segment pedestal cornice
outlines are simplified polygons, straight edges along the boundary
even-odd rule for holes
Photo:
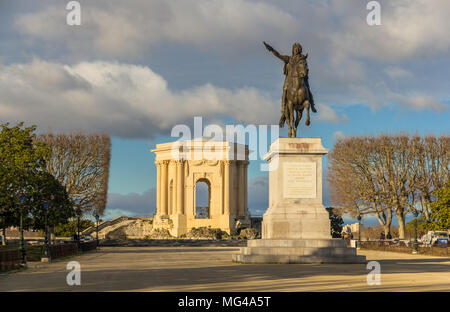
[[[269,152],[265,154],[263,159],[270,162],[271,158],[280,154],[287,155],[292,154],[297,156],[300,155],[324,155],[328,153],[328,150],[324,148],[321,142],[321,137],[317,138],[279,138],[271,144]]]

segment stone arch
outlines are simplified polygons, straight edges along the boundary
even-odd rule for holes
[[[223,142],[211,142],[207,140],[184,141],[181,149],[178,141],[158,144],[152,151],[156,154],[155,163],[157,167],[156,179],[157,183],[157,213],[154,220],[154,228],[162,228],[169,229],[172,235],[179,236],[188,232],[191,228],[205,227],[220,228],[229,233],[235,230],[237,218],[240,222],[250,223],[247,211],[247,170],[249,150],[247,146],[241,146],[237,143]],[[196,219],[196,184],[200,181],[206,182],[208,189],[209,205],[209,219]],[[194,158],[201,151],[202,159]]]
[[[211,199],[212,195],[211,182],[208,178],[204,177],[203,177],[196,179],[194,189],[195,189],[194,204],[194,210],[195,218],[198,219],[210,219],[211,217]],[[198,205],[199,201],[197,199],[198,191],[198,187],[197,187],[199,183],[205,183],[207,187],[208,197],[207,202],[208,206],[202,206]]]

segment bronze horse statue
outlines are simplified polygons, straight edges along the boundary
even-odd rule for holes
[[[282,55],[265,42],[263,42],[267,49],[284,62],[284,67],[283,72],[286,77],[283,88],[282,101],[282,115],[280,119],[279,126],[283,128],[285,121],[288,125],[289,128],[288,137],[296,137],[297,128],[303,114],[305,108],[308,116],[305,123],[308,127],[310,124],[310,107],[313,112],[317,112],[315,108],[314,101],[309,85],[308,78],[308,71],[307,60],[308,54],[304,55],[302,53],[302,47],[299,43],[295,43],[292,48],[292,56]],[[294,118],[296,112],[296,118]]]

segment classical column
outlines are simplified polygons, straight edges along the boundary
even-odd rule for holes
[[[157,195],[157,215],[161,215],[162,214],[161,209],[161,193],[160,195],[161,189],[161,162],[159,161],[155,161],[155,164],[157,168]]]
[[[184,166],[184,162],[184,160],[177,161],[177,214],[184,214]]]
[[[248,215],[248,169],[249,161],[245,161],[244,164],[244,214],[247,215]]]
[[[167,175],[168,167],[168,161],[165,159],[162,163],[161,185],[160,189],[161,193],[161,200],[160,198],[161,204],[161,211],[163,215],[168,215],[168,207],[167,203],[168,195],[167,197],[168,189]]]
[[[171,161],[170,165],[172,174],[172,193],[170,211],[169,210],[170,215],[175,214],[177,214],[177,187],[178,185],[177,180],[178,176],[177,171],[177,161]]]
[[[243,161],[239,161],[237,164],[238,170],[238,211],[237,215],[239,216],[243,216],[244,214],[244,166],[245,168]]]
[[[228,159],[227,161],[224,161],[224,186],[223,184],[224,190],[224,209],[223,213],[226,215],[230,215],[230,167],[231,163]]]
[[[230,161],[229,170],[229,210],[231,215],[236,215],[236,197],[235,186],[236,180],[234,177],[234,171],[235,163],[234,161]]]

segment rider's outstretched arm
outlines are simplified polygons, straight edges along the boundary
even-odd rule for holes
[[[275,56],[283,61],[283,62],[288,63],[289,61],[289,56],[286,55],[282,55],[268,44],[267,43],[263,41],[264,46],[265,44],[266,49],[270,51]]]

